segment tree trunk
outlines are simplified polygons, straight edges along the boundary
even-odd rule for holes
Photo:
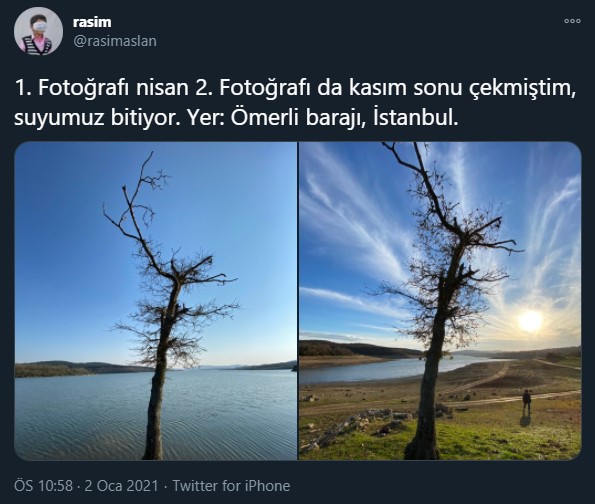
[[[421,385],[417,429],[414,439],[406,446],[404,458],[412,460],[438,460],[440,456],[436,441],[435,418],[435,390],[438,373],[439,363],[441,358],[445,336],[447,316],[450,304],[456,290],[456,277],[466,245],[461,239],[454,248],[446,278],[439,285],[439,295],[437,311],[434,317],[431,342],[427,353],[424,373]]]
[[[148,409],[148,418],[146,436],[145,451],[142,460],[162,460],[161,420],[161,412],[163,393],[163,389],[167,366],[167,340],[162,340],[159,344],[157,352],[157,358],[155,370],[152,380],[152,384],[149,404]]]
[[[404,458],[408,460],[438,460],[440,457],[436,442],[435,419],[435,389],[438,372],[439,363],[441,356],[444,337],[444,324],[440,332],[440,327],[435,327],[434,334],[430,347],[427,353],[424,373],[421,385],[417,427],[416,433],[414,439],[406,446]],[[436,334],[442,332],[442,337]],[[434,322],[439,325],[439,320]]]
[[[180,289],[180,284],[176,281],[173,285],[171,290],[167,309],[161,320],[160,337],[156,353],[156,362],[155,371],[152,381],[151,394],[148,409],[148,415],[145,450],[142,460],[162,460],[163,456],[162,451],[161,424],[161,411],[164,385],[167,367],[167,353],[169,348],[170,336],[176,320],[177,309],[176,305]]]

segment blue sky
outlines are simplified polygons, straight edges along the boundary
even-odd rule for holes
[[[484,316],[485,325],[479,329],[477,341],[470,348],[516,350],[580,345],[581,336],[581,161],[579,149],[571,143],[494,143],[431,143],[425,161],[428,168],[435,166],[446,173],[450,181],[446,194],[451,201],[458,201],[460,211],[490,204],[500,207],[504,219],[499,239],[515,239],[524,253],[509,255],[504,251],[488,251],[477,257],[474,265],[483,269],[502,266],[507,268],[510,278],[503,280],[487,299],[489,309]],[[404,299],[367,295],[384,280],[397,284],[408,279],[407,261],[416,253],[414,220],[410,213],[417,205],[407,192],[412,179],[412,173],[396,163],[391,153],[378,143],[301,143],[299,178],[299,259],[300,339],[318,338],[344,342],[361,342],[398,347],[421,348],[420,343],[394,330],[405,327],[412,316]],[[413,160],[410,146],[401,144],[406,158]]]
[[[222,272],[239,280],[224,286],[208,285],[197,288],[182,299],[188,306],[214,298],[221,303],[240,302],[233,319],[218,320],[202,332],[202,344],[207,350],[200,361],[205,365],[255,364],[296,359],[297,310],[297,230],[296,143],[24,143],[15,153],[15,358],[16,362],[60,359],[76,361],[134,362],[132,335],[110,330],[117,322],[127,322],[142,294],[131,242],[101,215],[103,202],[112,216],[122,211],[122,185],[133,186],[142,163],[153,150],[154,155],[146,170],[151,174],[160,169],[171,176],[165,189],[144,194],[157,214],[149,234],[163,246],[164,254],[181,247],[180,255],[192,256],[196,252],[214,253],[213,274]]]

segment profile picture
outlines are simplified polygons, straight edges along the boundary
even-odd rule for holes
[[[14,31],[15,40],[21,51],[29,55],[38,56],[45,56],[51,54],[56,51],[62,40],[63,36],[63,25],[56,13],[49,9],[44,7],[33,7],[22,12],[15,22]]]

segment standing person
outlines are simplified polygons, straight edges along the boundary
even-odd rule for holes
[[[30,55],[46,55],[50,53],[52,49],[52,42],[44,35],[47,28],[47,19],[43,14],[38,14],[31,17],[30,24],[32,35],[24,36],[19,45],[20,49]]]
[[[528,414],[530,417],[531,413],[531,396],[528,390],[526,388],[522,397],[523,401],[523,416],[525,413],[525,408],[528,407]]]

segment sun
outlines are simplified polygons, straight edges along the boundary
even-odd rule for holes
[[[543,322],[541,313],[537,311],[532,310],[528,310],[519,316],[518,321],[520,328],[525,331],[530,332],[534,332],[538,331],[541,327]]]

